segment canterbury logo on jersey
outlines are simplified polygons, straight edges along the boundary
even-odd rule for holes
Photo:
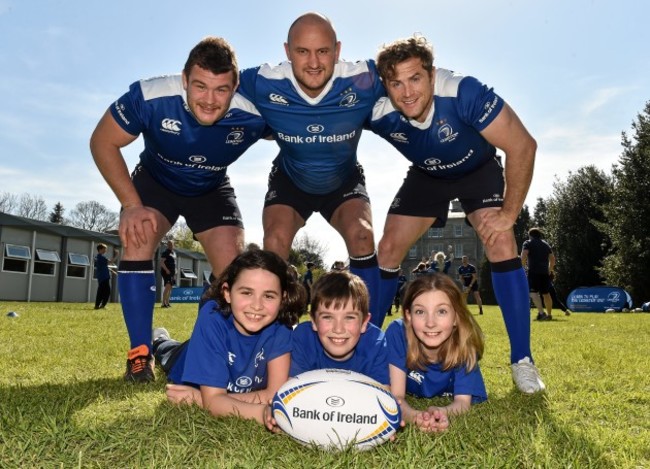
[[[277,104],[285,105],[289,104],[285,97],[282,96],[274,93],[270,93],[269,98],[270,102]]]
[[[166,118],[162,120],[161,125],[163,131],[171,132],[172,133],[179,134],[181,130],[181,123],[180,121],[168,118]]]
[[[405,143],[409,143],[408,139],[404,133],[394,132],[395,133],[390,133],[390,137],[395,140],[399,142]]]

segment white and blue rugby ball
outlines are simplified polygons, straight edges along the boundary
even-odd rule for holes
[[[272,403],[273,416],[281,429],[296,440],[307,445],[311,444],[328,449],[342,449],[352,446],[362,450],[369,449],[386,441],[400,428],[401,415],[399,405],[391,393],[377,381],[363,374],[341,369],[323,369],[302,373],[288,380],[277,392]]]

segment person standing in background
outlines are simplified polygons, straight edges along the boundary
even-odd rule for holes
[[[94,309],[96,310],[104,308],[110,299],[111,291],[110,281],[111,279],[111,272],[109,268],[109,263],[114,264],[119,254],[118,250],[114,248],[114,257],[109,261],[105,256],[107,249],[107,245],[102,243],[97,245],[97,253],[94,260],[95,273],[98,284]]]
[[[177,269],[176,271],[177,261],[177,256],[174,250],[174,244],[172,240],[167,241],[167,249],[161,254],[161,275],[163,279],[164,288],[161,307],[166,308],[170,308],[170,298],[172,289],[176,283]]]

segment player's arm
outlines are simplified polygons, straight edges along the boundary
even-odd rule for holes
[[[108,109],[91,135],[90,149],[95,162],[100,172],[118,199],[123,209],[120,217],[119,234],[125,249],[132,243],[138,248],[141,242],[146,243],[147,238],[144,225],[146,221],[152,224],[147,230],[157,231],[156,218],[151,211],[143,207],[141,200],[131,180],[125,160],[120,150],[134,141],[137,137],[123,130],[114,119]]]
[[[550,254],[549,252],[549,273],[551,273],[554,271],[556,263],[556,259],[555,255],[551,252]]]
[[[469,286],[470,288],[474,286],[478,280],[478,277],[476,272],[472,272],[472,279]]]
[[[500,210],[488,212],[480,226],[485,231],[489,232],[489,240],[493,241],[497,234],[512,228],[523,205],[532,179],[537,144],[513,110],[506,102],[498,115],[481,133],[488,142],[505,152],[505,191],[503,205]]]
[[[528,249],[523,248],[520,255],[522,264],[525,270],[527,267],[528,253]]]

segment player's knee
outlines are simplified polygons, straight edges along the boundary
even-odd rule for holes
[[[269,232],[265,232],[263,239],[263,246],[265,250],[271,251],[277,254],[286,259],[288,257],[293,239],[289,239],[289,237],[285,235],[278,231],[273,231]]]
[[[404,255],[404,247],[399,244],[396,240],[389,236],[383,236],[378,245],[378,259],[380,266],[387,267],[393,267],[400,264]]]
[[[353,253],[366,253],[373,252],[375,248],[374,243],[374,238],[372,228],[370,225],[359,223],[342,234],[350,252]]]

